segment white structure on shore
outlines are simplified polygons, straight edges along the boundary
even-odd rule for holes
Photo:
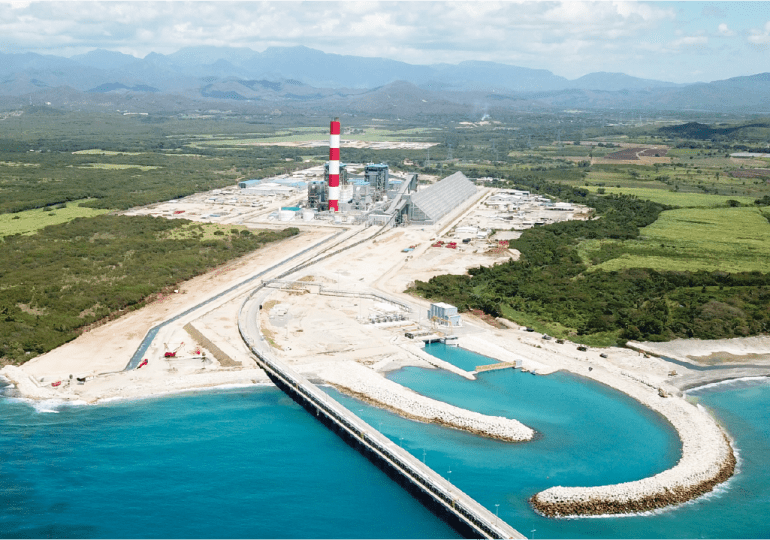
[[[428,312],[428,319],[449,326],[461,326],[461,318],[456,307],[446,303],[440,302],[432,303]]]

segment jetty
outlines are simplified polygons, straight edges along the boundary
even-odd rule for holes
[[[467,538],[527,538],[398,445],[383,435],[289,366],[273,357],[259,329],[257,321],[259,306],[252,295],[241,307],[238,319],[238,325],[241,336],[255,356],[258,364],[276,385],[299,404],[395,480],[437,515]]]

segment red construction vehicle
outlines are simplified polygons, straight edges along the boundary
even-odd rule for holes
[[[164,354],[164,358],[169,358],[176,357],[176,355],[179,350],[184,344],[184,342],[182,342],[177,348],[172,351],[167,350]],[[168,349],[169,348],[167,344],[163,344],[167,347],[165,348]]]
[[[452,249],[457,249],[457,243],[455,242],[449,242],[445,247]]]

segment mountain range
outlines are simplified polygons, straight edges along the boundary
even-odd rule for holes
[[[295,47],[273,47],[259,53],[247,48],[211,47],[189,47],[167,55],[152,52],[143,58],[101,49],[69,58],[31,53],[0,55],[0,105],[11,105],[23,96],[65,105],[58,96],[74,97],[80,105],[106,101],[97,95],[114,102],[153,94],[156,98],[147,102],[175,101],[179,106],[214,100],[240,101],[266,105],[285,104],[295,108],[316,107],[337,104],[357,110],[393,112],[409,102],[427,112],[448,112],[482,102],[489,106],[531,109],[583,108],[587,109],[692,110],[764,113],[770,106],[770,73],[711,82],[685,85],[633,77],[622,73],[595,72],[571,81],[544,69],[533,69],[491,62],[469,61],[453,64],[415,65],[389,59],[339,55],[299,46]]]

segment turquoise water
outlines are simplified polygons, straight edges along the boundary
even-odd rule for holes
[[[456,533],[300,407],[273,387],[256,387],[91,406],[57,407],[58,413],[43,413],[24,402],[0,397],[0,537],[176,537],[365,538],[456,537]],[[696,393],[700,403],[712,409],[735,438],[740,454],[740,472],[715,494],[670,511],[647,516],[556,520],[540,517],[528,507],[529,496],[554,484],[585,485],[634,480],[673,466],[679,454],[678,440],[663,419],[614,390],[570,374],[535,376],[511,370],[485,373],[473,382],[440,371],[409,368],[393,373],[391,378],[422,393],[475,410],[517,418],[539,431],[536,441],[515,444],[489,440],[437,426],[409,421],[340,395],[340,400],[373,425],[529,537],[662,538],[770,538],[770,482],[770,385],[768,381],[731,383]]]
[[[668,511],[642,516],[555,520],[536,515],[526,502],[531,495],[553,485],[595,485],[637,479],[672,466],[679,457],[678,441],[671,427],[658,416],[618,392],[588,380],[565,373],[539,377],[510,370],[483,373],[475,383],[441,371],[410,368],[393,373],[390,378],[425,395],[474,410],[516,418],[539,431],[541,438],[529,443],[500,443],[432,425],[414,423],[341,396],[341,400],[364,418],[443,475],[527,536],[545,538],[574,537],[616,538],[766,538],[770,537],[770,473],[766,464],[770,458],[770,384],[767,380],[720,385],[697,394],[701,404],[712,409],[735,439],[740,455],[739,474],[712,494]]]
[[[82,537],[87,538],[352,538],[454,537],[458,535],[364,458],[273,386],[90,406],[58,408],[58,414],[39,412],[28,404],[0,398],[0,538]]]
[[[498,362],[497,360],[476,354],[467,354],[467,351],[459,347],[449,347],[442,343],[431,343],[425,345],[424,351],[466,371],[474,372],[477,366],[493,364]]]

